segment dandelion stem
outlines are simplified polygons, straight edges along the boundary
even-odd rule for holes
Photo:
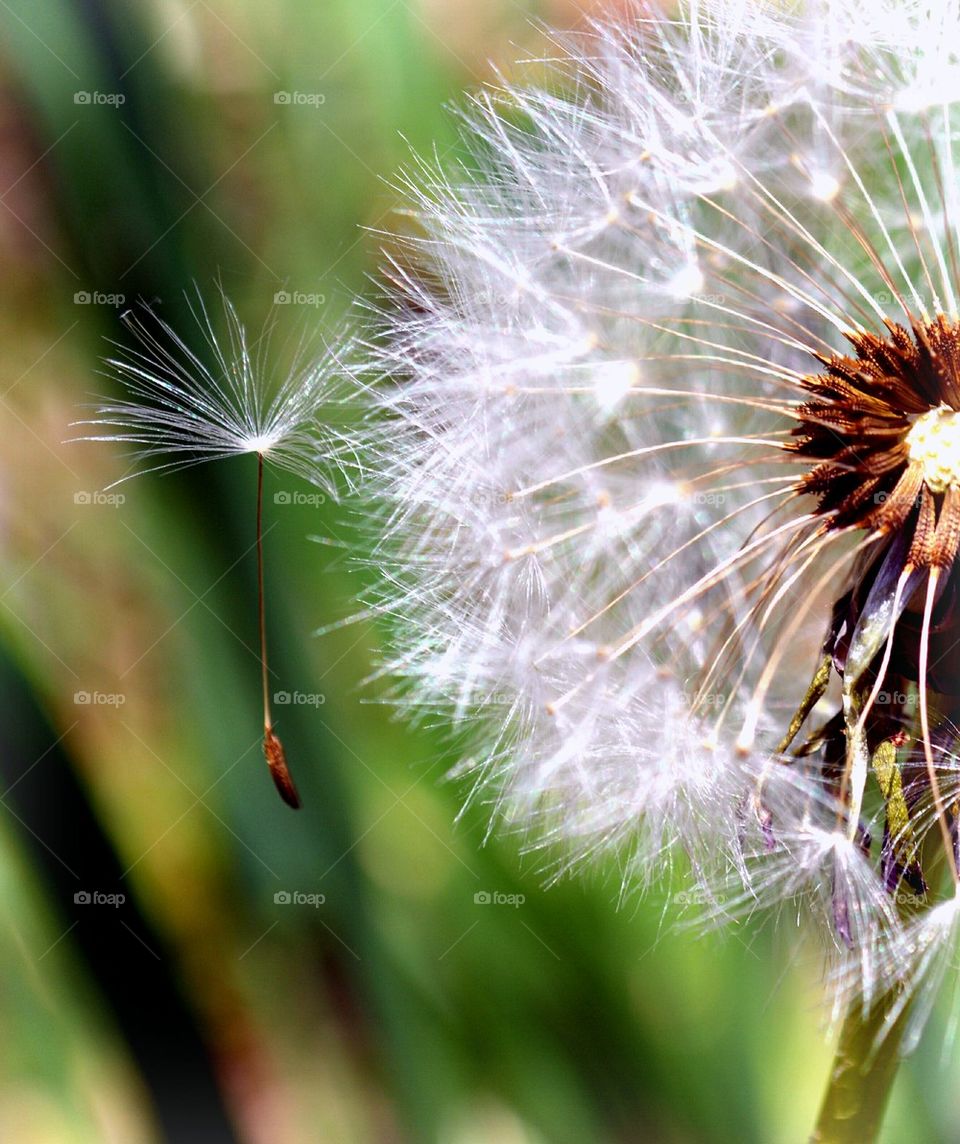
[[[817,1123],[811,1138],[811,1144],[869,1144],[878,1138],[889,1095],[900,1063],[900,1044],[909,1020],[909,1005],[904,1003],[899,986],[895,986],[865,1011],[862,1000],[854,999],[845,1017]]]
[[[257,512],[256,537],[258,581],[258,608],[260,652],[265,733],[272,729],[272,721],[269,698],[268,664],[266,642],[264,575],[263,536],[262,528],[264,463],[262,453],[258,453]]]
[[[272,778],[283,801],[295,810],[301,805],[297,789],[290,773],[282,743],[273,730],[269,694],[269,672],[266,641],[263,542],[262,516],[263,512],[263,476],[264,472],[263,453],[258,453],[257,506],[256,542],[258,577],[258,608],[260,651],[264,720],[264,753]]]

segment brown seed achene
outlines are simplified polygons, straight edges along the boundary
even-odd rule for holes
[[[797,491],[818,497],[817,511],[827,531],[854,528],[888,534],[907,528],[911,530],[910,560],[917,568],[952,566],[960,541],[960,455],[954,460],[951,445],[955,414],[960,419],[960,324],[940,315],[933,319],[913,319],[910,328],[888,320],[886,337],[868,331],[847,334],[853,354],[816,355],[825,367],[821,373],[808,375],[802,383],[812,396],[799,410],[800,420],[788,449],[816,462],[798,483]],[[943,435],[924,438],[925,453],[917,448],[919,430],[911,436],[915,424],[922,418]]]

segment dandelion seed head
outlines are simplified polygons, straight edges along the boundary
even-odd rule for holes
[[[403,181],[417,228],[396,245],[360,374],[368,414],[359,429],[372,494],[382,506],[373,561],[381,574],[370,604],[388,618],[383,670],[397,678],[395,700],[413,714],[440,714],[462,734],[473,796],[554,853],[562,870],[605,856],[641,886],[667,871],[677,853],[727,915],[800,904],[867,999],[885,984],[884,953],[900,939],[895,893],[926,884],[916,845],[933,828],[948,849],[959,735],[947,731],[952,693],[960,536],[960,202],[957,173],[960,114],[954,84],[960,17],[955,4],[829,2],[795,7],[721,0],[683,5],[673,20],[643,11],[558,41],[538,87],[503,79],[463,113],[463,162],[445,169],[420,161]]]

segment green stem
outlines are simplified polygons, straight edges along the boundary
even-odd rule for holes
[[[890,1092],[900,1063],[900,1045],[908,1021],[909,1005],[905,1005],[894,1023],[884,1031],[884,1025],[894,1004],[901,996],[898,988],[884,995],[866,1014],[858,1001],[853,1002],[845,1018],[816,1127],[811,1137],[811,1144],[869,1144],[878,1137]]]

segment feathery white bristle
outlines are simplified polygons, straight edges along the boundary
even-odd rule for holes
[[[336,452],[337,436],[324,426],[323,408],[330,400],[337,366],[331,358],[297,366],[278,378],[267,364],[270,330],[252,345],[232,304],[221,294],[225,330],[220,335],[200,293],[189,303],[201,344],[193,348],[147,307],[123,315],[135,343],[118,346],[118,354],[107,362],[111,375],[130,396],[121,400],[105,400],[97,406],[96,416],[76,423],[86,428],[81,439],[132,444],[133,458],[152,462],[146,471],[171,471],[211,458],[248,453],[261,454],[276,466],[333,492],[331,460]],[[142,471],[138,469],[113,483],[118,484]]]

